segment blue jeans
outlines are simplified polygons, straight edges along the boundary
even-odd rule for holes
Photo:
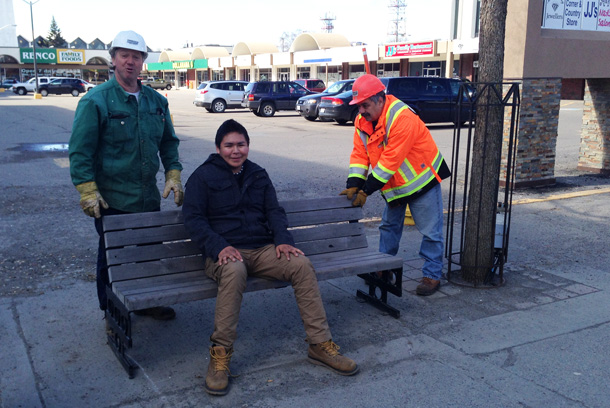
[[[425,261],[422,269],[423,276],[439,281],[442,275],[444,242],[443,233],[443,208],[441,186],[437,185],[421,196],[409,202],[409,207],[417,228],[423,236],[419,254]],[[386,204],[379,229],[380,233],[380,239],[379,252],[397,255],[404,225],[405,214],[407,203],[391,208]]]

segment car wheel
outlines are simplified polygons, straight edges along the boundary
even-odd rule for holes
[[[171,90],[172,87],[171,84],[167,84],[166,89],[167,90]]]
[[[275,113],[275,108],[273,104],[268,102],[262,105],[259,112],[260,112],[261,116],[266,117],[272,117]]]
[[[211,113],[214,111],[210,108],[205,108],[206,111]]]
[[[221,99],[217,99],[212,102],[212,108],[215,113],[221,113],[225,111],[226,107],[226,102]]]
[[[72,96],[77,97],[78,97],[80,93],[77,89],[73,89],[71,92]]]
[[[304,116],[305,119],[309,121],[315,121],[317,118],[317,116],[311,117],[313,116]]]
[[[40,94],[44,97],[48,96],[48,90],[44,89],[42,89],[41,91],[40,89]]]
[[[344,119],[336,119],[336,122],[340,125],[345,125],[348,121]]]
[[[24,87],[23,89],[22,87],[17,89],[17,94],[20,95],[25,95],[27,92]]]

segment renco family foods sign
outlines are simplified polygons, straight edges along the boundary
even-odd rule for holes
[[[405,57],[426,56],[430,56],[434,55],[434,41],[429,42],[413,43],[390,45],[385,45],[385,58],[396,57]]]
[[[544,11],[542,25],[543,28],[554,29],[596,31],[610,31],[610,0],[544,0]]]
[[[85,50],[69,49],[36,49],[36,59],[37,63],[48,64],[85,64]],[[33,63],[34,59],[33,48],[20,48],[20,58],[22,63]]]

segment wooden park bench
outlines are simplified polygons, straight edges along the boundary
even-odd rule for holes
[[[215,297],[217,293],[217,283],[205,275],[203,256],[184,228],[181,210],[106,216],[103,220],[103,225],[110,284],[107,288],[108,303],[106,312],[108,343],[132,379],[137,367],[125,352],[132,347],[132,330],[131,313],[136,310],[159,306],[163,306]],[[402,297],[402,281],[403,261],[401,257],[381,253],[368,247],[364,224],[358,221],[363,217],[362,207],[353,207],[344,195],[337,197],[282,201],[296,245],[312,260],[319,281],[357,275],[363,279],[368,286],[368,293],[358,290],[357,295],[398,319],[400,312],[386,303],[388,292]],[[288,282],[273,281],[249,277],[246,292],[289,286]]]

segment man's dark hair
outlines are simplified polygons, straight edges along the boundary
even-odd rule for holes
[[[229,119],[224,122],[218,129],[216,133],[215,142],[216,147],[220,148],[221,143],[223,139],[226,135],[230,133],[235,132],[244,136],[249,147],[250,142],[249,136],[245,127],[238,122],[232,119]]]
[[[376,94],[370,97],[371,101],[375,102],[373,103],[378,103],[385,99],[385,91],[381,91]]]

